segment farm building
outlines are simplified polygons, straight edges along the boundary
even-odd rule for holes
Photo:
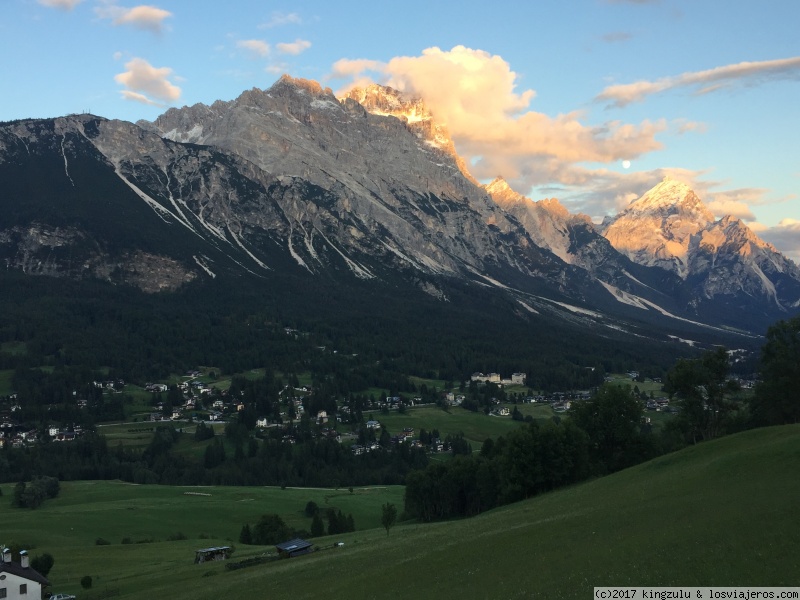
[[[223,547],[213,547],[196,550],[195,564],[198,564],[210,561],[214,561],[225,560],[229,558],[233,551],[228,545]]]
[[[308,553],[312,551],[312,544],[309,542],[299,538],[295,538],[286,542],[276,545],[276,549],[281,557],[288,558]]]

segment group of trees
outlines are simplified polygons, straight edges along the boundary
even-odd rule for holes
[[[751,418],[754,425],[760,426],[793,423],[800,423],[800,316],[788,321],[782,321],[769,328],[761,354],[760,377],[751,406]]]
[[[426,469],[412,472],[406,478],[405,511],[410,517],[426,521],[474,515],[499,505],[529,497],[584,478],[591,472],[588,435],[567,419],[560,423],[550,422],[543,424],[532,422],[494,440],[488,438],[479,454],[460,455],[447,462],[431,463]]]
[[[355,531],[355,524],[352,514],[344,515],[340,509],[329,508],[324,511],[324,515],[328,522],[327,531],[322,520],[322,512],[315,502],[311,501],[306,505],[305,512],[306,516],[311,517],[310,531],[294,529],[287,525],[283,519],[277,514],[266,514],[261,516],[256,524],[251,527],[248,523],[242,526],[239,536],[239,543],[253,545],[274,545],[288,540],[295,537],[320,537],[326,535],[333,535]]]
[[[678,360],[666,374],[664,387],[679,408],[678,414],[656,435],[643,420],[643,409],[640,395],[629,388],[616,385],[602,385],[591,400],[574,403],[568,416],[545,424],[531,423],[495,440],[487,439],[478,455],[458,456],[446,463],[432,463],[426,469],[412,472],[406,478],[405,512],[410,516],[423,521],[468,516],[593,476],[614,472],[691,443],[696,443],[750,427],[800,422],[800,317],[787,321],[781,321],[769,329],[760,359],[760,379],[752,396],[746,401],[738,397],[739,385],[730,376],[730,357],[725,347],[711,350],[696,358]]]
[[[143,449],[128,448],[120,445],[110,449],[105,437],[95,431],[90,431],[68,443],[41,443],[28,448],[13,448],[8,445],[0,451],[0,482],[27,481],[43,475],[56,475],[62,480],[95,479],[117,479],[143,484],[156,483],[166,485],[278,485],[321,487],[355,486],[373,484],[395,485],[403,483],[406,472],[426,466],[428,458],[424,450],[405,444],[393,445],[387,442],[385,450],[356,456],[345,446],[333,439],[305,436],[295,429],[271,428],[265,438],[259,439],[248,433],[242,435],[239,427],[230,427],[231,435],[198,442],[207,445],[200,455],[178,451],[175,444],[182,434],[171,424],[155,425],[153,436],[148,446]]]
[[[20,508],[29,508],[33,509],[37,508],[47,499],[51,499],[58,496],[60,489],[60,482],[56,477],[43,476],[35,478],[28,484],[21,480],[15,487],[12,502],[12,506]]]

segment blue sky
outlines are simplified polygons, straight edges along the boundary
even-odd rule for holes
[[[573,212],[584,212],[597,220],[618,210],[667,175],[688,181],[719,218],[727,213],[744,219],[757,234],[800,262],[800,35],[800,4],[794,0],[591,0],[522,2],[497,0],[491,2],[412,0],[388,4],[351,0],[304,2],[156,0],[152,5],[120,0],[1,0],[0,5],[1,97],[0,120],[55,116],[87,111],[109,118],[152,120],[169,107],[233,99],[247,88],[268,88],[282,73],[317,80],[337,92],[366,81],[384,82],[424,98],[438,121],[445,122],[474,175],[485,182],[500,174],[518,191],[536,200],[556,196]]]

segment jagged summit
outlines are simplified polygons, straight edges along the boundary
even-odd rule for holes
[[[372,114],[381,114],[406,117],[410,122],[431,119],[431,114],[425,107],[424,102],[418,98],[413,98],[391,87],[377,84],[371,84],[365,87],[354,87],[343,97],[352,99],[359,103]]]
[[[491,182],[483,187],[486,191],[498,205],[505,208],[507,205],[531,200],[513,190],[507,182],[502,176],[498,176]]]
[[[657,267],[673,272],[684,280],[693,282],[695,297],[733,297],[743,293],[755,298],[765,298],[782,309],[790,308],[796,302],[793,297],[800,281],[800,270],[772,246],[762,240],[744,223],[729,214],[718,221],[691,188],[683,183],[665,178],[616,217],[604,222],[604,235],[617,250],[638,264]]]
[[[663,180],[638,199],[632,202],[621,214],[631,213],[646,213],[666,215],[673,215],[678,213],[694,215],[698,221],[713,222],[714,216],[706,207],[690,186],[680,181],[665,176]]]

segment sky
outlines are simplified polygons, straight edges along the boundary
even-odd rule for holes
[[[484,183],[502,175],[515,190],[535,200],[556,196],[570,211],[587,214],[597,222],[616,213],[667,176],[688,182],[719,219],[728,213],[743,220],[758,235],[800,264],[800,3],[796,0],[540,0],[536,1],[408,0],[386,4],[373,1],[159,0],[147,5],[126,0],[0,0],[0,121],[52,117],[84,112],[127,121],[152,120],[169,108],[233,99],[249,88],[269,88],[283,73],[320,82],[339,95],[353,86],[375,81],[423,98],[437,121],[447,125],[456,147],[475,177]]]

